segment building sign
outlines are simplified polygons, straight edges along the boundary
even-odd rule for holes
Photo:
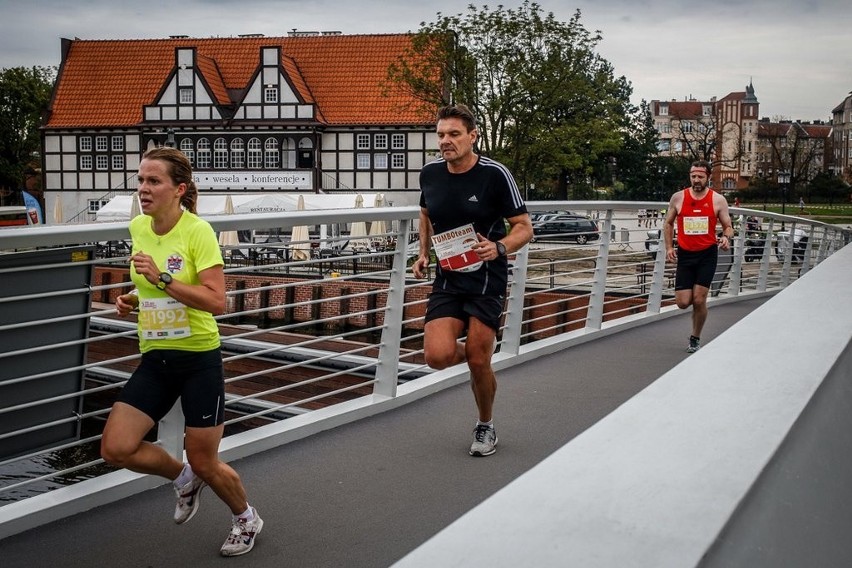
[[[194,181],[199,190],[207,189],[216,190],[233,190],[286,189],[313,190],[312,172],[306,171],[282,171],[261,171],[255,172],[233,171],[201,172],[194,172]]]

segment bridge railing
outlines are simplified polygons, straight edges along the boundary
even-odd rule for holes
[[[219,317],[226,374],[226,436],[220,448],[223,459],[235,459],[395,407],[467,380],[463,366],[435,372],[422,362],[422,328],[430,281],[415,281],[409,268],[416,251],[416,207],[392,207],[364,210],[301,211],[276,214],[212,216],[208,218],[220,235],[226,266],[228,312]],[[129,377],[139,357],[134,322],[115,317],[114,298],[130,288],[127,222],[0,230],[0,279],[11,284],[0,290],[0,537],[156,486],[164,480],[111,469],[99,458],[100,431],[117,393]],[[543,234],[512,258],[509,295],[494,364],[497,370],[596,336],[673,314],[673,270],[659,253],[662,218],[636,216],[640,210],[662,209],[665,203],[595,202],[530,202],[530,211],[569,210],[596,220],[599,231],[586,234]],[[848,242],[849,235],[836,227],[787,216],[783,220],[809,237],[788,247],[776,230],[780,216],[762,213],[761,231],[748,237],[746,223],[751,211],[734,209],[739,225],[733,254],[721,260],[711,302],[779,292]],[[178,404],[158,426],[155,440],[177,456],[183,453],[182,418]],[[254,236],[242,240],[229,233],[243,231]]]

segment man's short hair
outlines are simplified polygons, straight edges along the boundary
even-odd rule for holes
[[[704,169],[708,176],[710,176],[712,170],[710,165],[707,161],[703,160],[697,160],[692,163],[690,169],[697,168]]]
[[[456,104],[454,105],[448,105],[440,108],[437,113],[437,121],[450,118],[457,118],[462,121],[469,132],[476,129],[476,122],[472,112],[465,104]]]

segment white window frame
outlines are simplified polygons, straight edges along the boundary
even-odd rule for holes
[[[231,158],[231,167],[235,169],[241,169],[245,167],[245,144],[242,138],[234,138],[231,142],[230,146]]]
[[[105,154],[99,154],[95,156],[96,160],[95,162],[95,166],[98,171],[105,171],[109,170],[109,156]]]
[[[209,169],[211,166],[211,149],[209,139],[205,138],[199,138],[196,144],[196,163],[198,168],[203,169]]]
[[[361,150],[370,150],[370,134],[356,134],[356,149]]]
[[[356,168],[361,170],[370,169],[370,153],[358,153],[356,156]]]
[[[89,171],[93,169],[93,155],[80,155],[80,170]]]
[[[87,201],[87,208],[89,213],[96,213],[100,209],[106,205],[110,201],[107,199],[91,199]]]
[[[265,140],[264,145],[264,167],[267,169],[278,169],[280,166],[280,157],[279,144],[277,139],[270,137]]]
[[[405,169],[405,153],[392,153],[391,156],[391,169]]]
[[[381,169],[383,170],[388,169],[388,153],[376,153],[373,160],[375,169]]]
[[[193,143],[191,138],[182,138],[179,143],[179,148],[186,156],[189,160],[192,166],[196,165],[195,164],[195,152]]]
[[[112,136],[111,141],[111,148],[113,152],[119,152],[124,151],[124,136]]]
[[[395,150],[406,149],[406,135],[401,133],[395,133],[391,135],[391,148]]]
[[[380,150],[384,150],[388,148],[388,134],[384,133],[377,133],[374,137],[374,148]]]
[[[95,148],[97,152],[108,152],[108,136],[96,136],[95,139]]]
[[[123,154],[112,154],[112,170],[116,171],[120,171],[125,169],[125,162],[124,158],[125,158]]]
[[[214,169],[227,169],[229,161],[228,150],[228,144],[225,138],[220,137],[214,141],[213,160],[213,165]]]
[[[262,145],[259,138],[252,138],[248,140],[247,149],[247,167],[250,169],[262,169],[263,159]]]
[[[193,89],[189,87],[184,87],[179,89],[179,99],[181,104],[189,105],[194,103],[194,96]]]
[[[81,152],[91,152],[93,149],[93,142],[91,136],[83,136],[79,138],[79,148]]]
[[[266,86],[264,89],[264,99],[265,103],[275,104],[279,102],[279,90],[277,86]]]

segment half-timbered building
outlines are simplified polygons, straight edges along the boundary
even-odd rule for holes
[[[381,191],[405,197],[401,202],[416,203],[419,172],[425,162],[435,158],[434,111],[388,80],[388,67],[411,50],[411,34],[343,35],[337,32],[312,33],[296,32],[284,37],[245,36],[226,38],[175,37],[151,40],[62,40],[62,60],[50,108],[43,130],[43,177],[47,197],[61,195],[68,220],[92,220],[95,211],[114,194],[135,190],[135,176],[142,152],[155,145],[173,145],[187,153],[193,164],[200,192],[336,192]]]

